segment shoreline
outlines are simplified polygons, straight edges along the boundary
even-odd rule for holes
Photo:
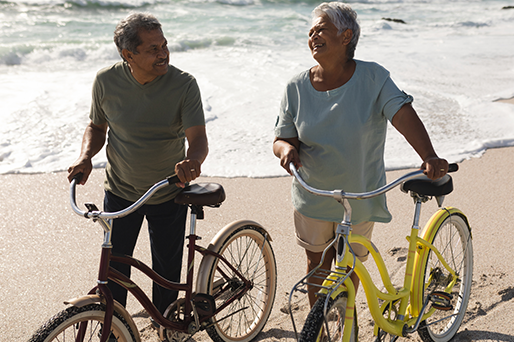
[[[14,174],[0,175],[0,252],[3,257],[0,261],[0,287],[6,295],[0,297],[0,342],[28,340],[32,333],[54,314],[66,308],[62,301],[87,293],[95,284],[102,234],[100,226],[73,213],[69,205],[69,186],[64,172],[42,174]],[[510,222],[514,212],[510,202],[514,188],[511,172],[514,166],[514,147],[487,149],[482,156],[461,162],[459,171],[453,175],[455,191],[446,197],[444,205],[457,207],[467,214],[473,230],[474,264],[473,286],[467,314],[455,341],[514,341],[514,329],[507,313],[514,310],[514,278],[511,262],[514,237],[510,229]],[[202,236],[201,244],[205,246],[220,228],[234,220],[249,219],[258,222],[268,229],[277,261],[278,283],[275,304],[269,320],[258,340],[290,342],[295,341],[290,317],[281,310],[286,306],[291,288],[305,273],[304,251],[297,246],[294,238],[290,194],[291,176],[264,178],[240,178],[200,177],[197,182],[216,182],[222,184],[227,194],[227,199],[219,209],[205,208],[205,220],[198,222],[198,235]],[[395,286],[403,275],[398,255],[392,255],[392,249],[406,247],[405,237],[412,222],[413,207],[411,198],[394,188],[388,195],[388,205],[394,220],[388,224],[377,224],[373,238],[385,261]],[[103,169],[94,169],[88,184],[77,189],[77,203],[93,202],[101,206],[103,195]],[[139,305],[129,296],[128,309],[133,316],[145,342],[159,341]],[[357,306],[361,341],[372,341],[372,328],[363,293],[359,291]],[[134,256],[150,265],[148,235],[143,227]],[[296,325],[301,327],[308,311],[305,295],[297,294],[294,299]],[[430,201],[423,206],[421,220],[423,224],[437,208],[435,201]],[[152,285],[138,274],[134,274],[134,279],[148,294]],[[402,175],[410,169],[387,171],[388,182]],[[211,341],[205,332],[200,332],[189,341]],[[374,280],[377,275],[369,260],[366,264]],[[420,341],[415,333],[409,341]]]
[[[499,102],[508,103],[514,105],[514,97],[510,98],[502,99],[498,99],[492,102]]]

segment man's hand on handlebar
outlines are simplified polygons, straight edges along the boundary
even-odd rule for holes
[[[68,169],[68,175],[67,177],[70,183],[74,178],[74,177],[80,174],[82,174],[81,178],[78,179],[77,184],[79,184],[84,185],[86,182],[92,170],[92,163],[90,159],[78,159],[76,162],[71,165]]]
[[[190,182],[199,177],[201,173],[201,164],[198,160],[192,159],[186,159],[176,164],[175,168],[175,172],[181,182],[175,184],[178,186],[184,188],[186,183]]]
[[[433,157],[428,159],[424,161],[421,167],[424,171],[424,174],[429,178],[433,180],[439,179],[445,175],[448,171],[449,164],[446,160],[437,157]]]

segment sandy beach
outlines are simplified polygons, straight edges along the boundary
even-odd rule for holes
[[[73,213],[69,205],[68,184],[65,173],[30,175],[0,175],[0,341],[27,341],[34,331],[53,315],[66,307],[62,301],[85,294],[95,285],[102,234],[100,226]],[[467,314],[455,341],[514,341],[514,326],[511,314],[514,310],[514,274],[512,266],[514,236],[510,222],[514,212],[512,206],[514,155],[514,148],[490,149],[481,157],[463,161],[458,172],[453,175],[455,191],[446,198],[444,205],[457,207],[467,214],[473,230],[474,262],[473,286]],[[291,177],[261,179],[239,178],[201,178],[198,182],[216,182],[223,185],[228,197],[219,209],[205,209],[205,220],[198,222],[198,234],[202,237],[201,244],[206,245],[219,229],[234,220],[249,219],[259,222],[270,231],[277,260],[278,282],[276,301],[269,322],[257,340],[266,341],[296,341],[289,315],[280,310],[286,307],[289,291],[305,272],[304,251],[294,242],[290,193]],[[373,239],[380,250],[393,277],[393,284],[399,287],[400,271],[403,264],[401,256],[390,252],[393,248],[407,248],[406,236],[411,225],[414,207],[409,196],[396,189],[388,194],[389,207],[394,217],[390,224],[377,224]],[[103,170],[94,170],[87,185],[78,189],[78,203],[91,202],[101,205],[103,194]],[[144,341],[158,341],[156,333],[149,327],[149,321],[139,304],[129,297],[128,309],[136,321]],[[361,291],[358,298],[358,310],[361,341],[373,341],[371,320]],[[146,263],[150,264],[148,234],[143,228],[135,256]],[[295,296],[297,326],[301,327],[308,311],[305,295]],[[434,200],[424,205],[422,219],[423,225],[437,207]],[[136,273],[134,279],[144,289],[150,292],[150,282]],[[209,341],[207,334],[202,332],[193,337],[190,341]],[[396,178],[409,170],[387,172],[389,181]],[[409,340],[419,341],[415,333]]]

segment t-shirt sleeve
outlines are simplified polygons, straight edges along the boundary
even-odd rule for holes
[[[194,78],[190,83],[184,101],[182,109],[182,118],[183,126],[184,130],[194,126],[198,126],[205,125],[205,120],[202,103],[200,91],[197,83]]]
[[[382,110],[383,115],[391,122],[394,116],[401,108],[405,104],[413,102],[413,97],[400,90],[389,76],[387,78],[381,90],[378,98],[378,102]]]
[[[97,76],[94,81],[92,91],[92,99],[90,112],[89,116],[92,122],[96,125],[101,125],[107,122],[106,116],[104,111],[101,105],[103,96],[103,88],[101,83]]]
[[[298,133],[294,122],[293,113],[292,114],[290,99],[288,95],[286,90],[282,99],[280,107],[280,111],[275,124],[275,136],[278,138],[291,138],[298,137]]]

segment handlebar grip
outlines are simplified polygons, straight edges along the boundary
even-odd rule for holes
[[[166,179],[170,185],[172,184],[179,183],[180,181],[179,177],[176,174],[175,176],[171,176],[166,178]]]
[[[448,172],[454,172],[458,171],[459,167],[458,164],[454,163],[450,164],[449,165]]]
[[[82,171],[81,173],[79,173],[75,175],[73,175],[75,176],[71,179],[74,180],[77,182],[75,183],[80,183],[81,179],[82,180],[83,175]]]

